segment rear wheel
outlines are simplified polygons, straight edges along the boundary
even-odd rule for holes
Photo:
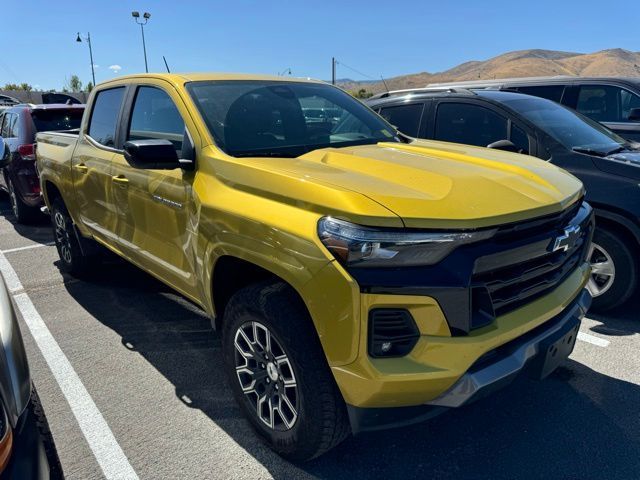
[[[17,193],[13,182],[11,179],[7,179],[7,183],[12,211],[18,223],[24,224],[32,222],[36,220],[40,213],[38,208],[30,206],[24,203]]]
[[[230,300],[223,318],[223,348],[226,371],[235,397],[245,415],[255,429],[277,453],[293,461],[309,460],[322,454],[344,440],[350,431],[345,405],[331,373],[312,322],[304,306],[292,289],[284,283],[277,282],[246,287],[235,294]]]
[[[55,242],[60,258],[60,264],[63,271],[76,276],[81,276],[87,273],[95,265],[98,260],[96,255],[87,253],[81,248],[78,236],[75,227],[62,198],[58,197],[52,202],[51,213],[51,219],[55,237]]]
[[[636,290],[638,274],[638,264],[629,241],[617,232],[597,226],[588,258],[591,264],[592,272],[587,286],[593,298],[593,310],[604,311],[622,305],[632,294]]]

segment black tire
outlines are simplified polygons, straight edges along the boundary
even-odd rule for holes
[[[589,259],[593,265],[600,262],[608,257],[615,267],[615,274],[609,287],[601,294],[593,298],[592,310],[602,312],[622,305],[629,299],[636,289],[638,281],[638,262],[633,252],[633,248],[630,241],[625,237],[617,232],[603,227],[597,227],[594,233],[593,244],[594,252]],[[602,281],[606,277],[596,277],[592,275],[592,283],[595,279]],[[600,257],[597,256],[600,249]],[[593,294],[594,289],[590,288]]]
[[[32,390],[29,405],[28,407],[34,415],[39,432],[41,436],[49,464],[50,474],[49,478],[53,480],[63,480],[64,476],[62,466],[58,455],[56,446],[46,417],[38,395],[34,385],[32,385]]]
[[[331,373],[311,319],[305,307],[292,288],[281,282],[252,285],[239,290],[230,300],[223,315],[223,348],[225,367],[232,390],[241,409],[254,428],[278,454],[292,461],[306,461],[318,456],[336,446],[348,436],[350,431],[345,404]],[[288,426],[283,420],[279,426],[272,420],[273,428],[260,419],[254,399],[261,397],[257,393],[251,397],[244,393],[236,372],[237,358],[243,360],[235,346],[235,337],[239,329],[251,322],[257,322],[268,329],[275,342],[269,352],[272,360],[277,355],[275,344],[283,351],[291,368],[291,376],[283,370],[281,378],[272,382],[272,389],[276,383],[281,384],[280,393],[287,388],[284,382],[278,383],[287,376],[294,379],[296,385],[293,395],[289,392],[288,397],[294,398],[298,417]],[[263,375],[266,380],[268,367]],[[256,369],[260,367],[256,360]]]
[[[52,202],[51,211],[51,215],[52,227],[54,231],[55,242],[60,258],[60,267],[62,271],[80,277],[85,275],[91,271],[95,266],[99,259],[93,252],[90,254],[81,248],[79,241],[79,235],[76,231],[75,227],[62,198],[58,197]]]
[[[7,178],[7,184],[12,211],[17,222],[21,224],[27,224],[32,223],[37,220],[40,215],[39,208],[30,206],[24,203],[16,191],[12,180]]]

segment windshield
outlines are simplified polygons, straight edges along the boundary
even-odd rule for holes
[[[37,132],[48,131],[54,131],[78,129],[80,126],[84,110],[81,108],[74,108],[72,109],[58,109],[32,110],[32,118]]]
[[[246,81],[210,81],[189,83],[187,87],[218,146],[231,156],[263,156],[296,157],[312,150],[320,148],[372,144],[382,141],[399,141],[393,128],[361,103],[340,89],[325,84],[250,80]]]
[[[626,146],[626,141],[598,123],[562,106],[551,101],[535,98],[504,99],[504,103],[517,112],[521,113],[528,120],[551,136],[568,149],[588,149],[600,151],[604,153]]]

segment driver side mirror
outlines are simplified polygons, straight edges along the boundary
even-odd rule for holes
[[[2,168],[6,166],[10,163],[11,157],[9,146],[7,145],[2,137],[0,137],[0,168]]]
[[[146,139],[144,140],[134,140],[125,142],[124,147],[124,156],[127,162],[135,168],[144,169],[159,169],[170,170],[183,167],[172,142],[165,139]]]
[[[632,108],[630,111],[628,118],[628,120],[633,121],[640,121],[640,108]]]
[[[510,152],[519,153],[520,149],[512,142],[508,140],[504,139],[505,140],[500,140],[487,145],[487,149],[488,148],[496,149]]]

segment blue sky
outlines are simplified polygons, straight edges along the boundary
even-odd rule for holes
[[[166,56],[172,71],[226,71],[276,74],[290,67],[294,75],[330,79],[331,56],[370,77],[391,76],[422,71],[437,72],[469,60],[483,60],[510,50],[536,48],[588,52],[609,48],[640,50],[640,39],[628,16],[636,16],[636,2],[609,0],[603,8],[588,7],[590,2],[575,1],[531,2],[499,1],[459,1],[398,0],[390,2],[334,0],[308,1],[190,0],[88,0],[71,2],[63,0],[4,0],[6,8],[0,32],[3,47],[0,59],[0,85],[9,82],[27,82],[45,89],[60,88],[71,74],[78,74],[85,83],[91,79],[88,47],[75,42],[76,32],[91,33],[98,82],[120,75],[144,71],[140,29],[131,17],[131,10],[148,11],[152,16],[145,30],[150,71],[164,71],[162,55]],[[364,80],[368,79],[339,64],[337,77]]]

